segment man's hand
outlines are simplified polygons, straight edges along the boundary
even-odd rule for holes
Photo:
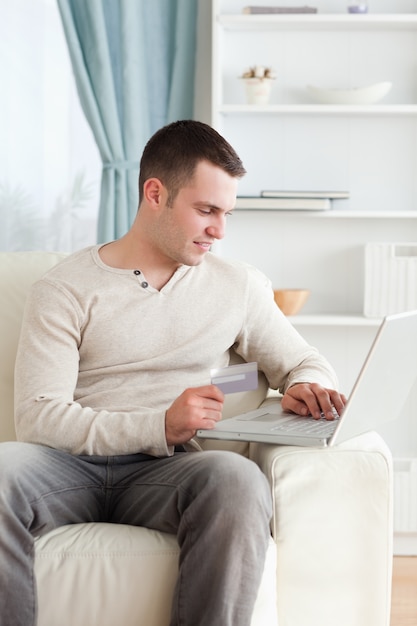
[[[166,440],[168,445],[175,445],[182,444],[190,440],[195,434],[198,429],[212,429],[221,418],[224,401],[224,395],[222,391],[214,385],[209,385],[200,387],[187,389],[177,398],[166,412],[165,424]]]
[[[327,389],[316,383],[299,383],[292,386],[287,390],[282,399],[282,407],[286,410],[305,416],[311,415],[314,419],[319,419],[322,412],[325,418],[330,420],[334,418],[332,407],[334,406],[338,414],[340,414],[346,402],[345,396],[337,391],[332,389]]]

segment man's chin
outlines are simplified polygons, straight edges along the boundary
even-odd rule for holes
[[[191,266],[191,267],[200,265],[204,260],[206,255],[209,250],[208,251],[202,254],[196,255],[197,254],[192,255],[188,255],[187,258],[183,258],[183,264],[186,265]]]
[[[204,257],[201,257],[201,258],[190,260],[190,262],[186,264],[192,267],[200,265],[204,261]]]
[[[204,248],[200,246],[196,246],[194,250],[190,250],[188,254],[185,255],[188,257],[188,264],[191,266],[195,265],[199,265],[204,259],[207,253],[211,251],[211,246],[204,247]]]

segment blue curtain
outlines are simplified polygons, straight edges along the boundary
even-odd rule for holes
[[[194,70],[196,38],[197,0],[58,0],[58,2],[82,108],[91,127],[103,161],[98,228],[98,242],[105,242],[122,236],[129,228],[137,211],[139,159],[146,141],[159,128],[169,122],[193,117]]]

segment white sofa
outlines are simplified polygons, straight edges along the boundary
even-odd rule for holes
[[[272,538],[252,626],[354,626],[389,626],[392,554],[392,464],[389,449],[376,433],[368,433],[337,447],[326,450],[238,443],[228,446],[252,458],[262,469],[270,481],[274,503],[274,516],[271,527]],[[171,597],[177,573],[178,548],[175,537],[142,528],[93,523],[62,527],[37,540],[35,569],[39,602],[39,626],[168,626]],[[22,312],[28,287],[63,255],[39,252],[0,253],[0,441],[14,439],[13,412],[13,368]],[[260,405],[268,389],[264,381],[255,393],[229,395],[225,418],[245,406],[246,410]],[[206,442],[205,447],[220,445]]]

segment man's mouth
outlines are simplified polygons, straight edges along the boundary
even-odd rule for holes
[[[208,251],[210,248],[212,244],[211,242],[204,242],[194,241],[195,244],[202,249],[206,251]]]

